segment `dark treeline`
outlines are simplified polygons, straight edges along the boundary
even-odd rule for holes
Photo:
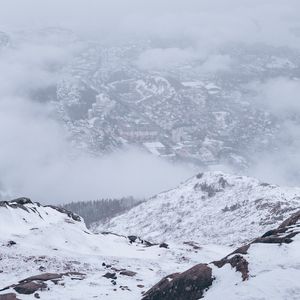
[[[63,205],[62,207],[79,215],[84,218],[87,227],[90,227],[92,223],[100,221],[104,221],[126,211],[142,202],[142,200],[138,200],[132,197],[126,197],[119,199],[103,199],[88,201],[73,202]]]

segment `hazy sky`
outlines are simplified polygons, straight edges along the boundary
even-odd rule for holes
[[[13,36],[18,36],[18,40],[9,51],[0,51],[0,181],[20,195],[31,196],[36,200],[56,203],[65,201],[91,199],[100,197],[129,195],[147,196],[173,186],[190,176],[195,171],[185,166],[170,164],[134,149],[99,159],[91,158],[82,153],[69,157],[73,150],[68,140],[68,135],[59,123],[53,119],[51,110],[47,106],[32,102],[27,93],[31,88],[46,87],[59,79],[59,75],[48,66],[55,64],[65,64],[81,47],[80,43],[75,46],[68,39],[39,35],[38,30],[45,27],[63,27],[73,30],[75,34],[85,39],[114,43],[130,39],[155,39],[159,41],[167,41],[169,46],[158,46],[143,53],[136,62],[141,69],[157,69],[199,58],[204,59],[203,70],[229,69],[231,62],[231,57],[219,55],[215,50],[222,44],[236,42],[250,43],[262,42],[276,46],[287,46],[300,49],[300,0],[292,0],[127,0],[0,0],[0,31],[4,31]],[[261,102],[276,114],[288,113],[290,110],[299,111],[299,82],[285,78],[278,78],[268,82],[258,83],[257,88],[260,92]],[[267,163],[269,167],[268,177],[271,173],[276,157],[272,157]],[[298,136],[300,130],[287,123],[288,130]],[[253,174],[262,174],[265,166],[259,165],[253,170]],[[300,157],[293,153],[293,160],[300,164]],[[31,35],[30,43],[25,37],[30,31]],[[281,170],[289,171],[288,166],[283,166]]]
[[[287,44],[295,46],[299,41],[294,35],[300,35],[300,22],[299,18],[300,2],[296,0],[191,0],[185,1],[177,0],[62,0],[0,0],[1,7],[0,14],[1,23],[4,28],[34,28],[46,26],[61,26],[71,28],[86,35],[103,39],[112,38],[121,39],[129,36],[184,39],[189,39],[203,47],[211,46],[229,41],[243,41],[247,42],[260,41],[269,42],[275,44]]]

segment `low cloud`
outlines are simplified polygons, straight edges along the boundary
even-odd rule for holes
[[[194,172],[190,169],[180,165],[172,164],[146,153],[133,149],[119,152],[99,158],[92,157],[84,153],[76,151],[68,140],[68,136],[62,126],[49,117],[50,110],[45,110],[45,105],[41,105],[22,99],[15,99],[0,100],[0,138],[1,142],[0,155],[0,177],[3,185],[10,190],[11,194],[18,196],[24,195],[45,203],[59,203],[80,200],[87,200],[105,197],[120,197],[128,195],[139,197],[147,197],[166,189],[176,186],[180,181],[184,180]]]
[[[206,58],[204,62],[201,66],[201,71],[204,73],[208,73],[212,72],[212,73],[220,71],[229,71],[232,63],[232,59],[230,56],[226,55],[219,55],[215,54],[217,55],[211,55]]]
[[[249,169],[249,174],[269,182],[288,186],[299,185],[300,179],[300,155],[299,151],[300,145],[300,124],[299,120],[300,108],[300,81],[297,79],[282,77],[278,77],[267,81],[249,85],[256,95],[252,98],[257,107],[269,113],[276,121],[277,125],[273,127],[274,140],[266,151],[252,153],[251,157],[253,162]]]
[[[190,49],[170,48],[156,48],[147,50],[140,55],[136,63],[142,69],[157,70],[166,69],[184,64],[196,59],[198,57],[194,50]]]
[[[282,117],[288,114],[295,114],[300,113],[300,80],[293,79],[281,77],[275,78],[263,83],[256,85],[256,90],[258,94],[257,99],[258,104],[262,104],[265,108],[269,110],[277,116]]]
[[[4,49],[0,52],[0,139],[1,143],[0,152],[0,189],[8,190],[12,196],[26,196],[45,203],[59,203],[80,200],[87,200],[105,197],[120,197],[130,195],[138,197],[147,197],[166,189],[176,186],[179,182],[190,176],[192,172],[189,168],[179,165],[172,164],[136,149],[129,149],[99,158],[93,157],[75,149],[69,135],[62,124],[57,120],[51,105],[42,99],[38,103],[30,98],[32,91],[46,88],[57,83],[60,78],[60,71],[74,55],[81,46],[77,44],[67,44],[57,36],[37,36],[33,34],[29,40],[25,35],[18,44],[12,44],[10,48]]]
[[[69,28],[82,35],[104,40],[118,41],[130,38],[141,38],[146,39],[158,38],[171,40],[190,41],[192,45],[198,44],[202,48],[208,49],[215,46],[230,42],[240,42],[251,43],[262,42],[278,46],[283,46],[299,47],[299,13],[300,5],[298,0],[283,1],[279,0],[231,0],[227,1],[217,0],[191,0],[187,3],[180,0],[153,0],[149,1],[131,0],[126,1],[118,0],[107,1],[103,0],[53,0],[49,1],[29,0],[2,0],[0,15],[1,22],[4,29],[29,29],[46,26],[57,26]]]

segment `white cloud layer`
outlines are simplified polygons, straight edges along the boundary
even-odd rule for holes
[[[43,1],[37,0],[0,0],[0,17],[3,28],[14,28],[21,29],[49,26],[61,26],[70,28],[95,38],[119,40],[123,38],[133,37],[148,38],[163,38],[181,40],[190,40],[204,48],[221,44],[225,42],[242,41],[247,43],[258,42],[264,42],[276,45],[289,45],[293,47],[299,47],[299,34],[300,22],[299,18],[300,4],[299,0],[230,0],[226,1],[218,0],[189,0],[188,2],[179,0],[126,0],[47,0]]]
[[[189,168],[170,164],[146,154],[133,150],[98,159],[92,158],[80,153],[76,153],[68,141],[68,136],[59,123],[52,119],[50,110],[44,105],[32,102],[27,96],[32,88],[46,87],[57,81],[59,74],[49,66],[64,64],[81,45],[70,45],[69,40],[62,38],[56,40],[55,36],[37,36],[34,41],[26,43],[26,32],[49,26],[67,27],[78,35],[103,42],[116,42],[136,38],[162,40],[168,45],[145,51],[139,58],[137,62],[140,67],[146,69],[160,69],[188,62],[196,59],[201,61],[203,72],[230,69],[231,61],[229,57],[218,54],[215,50],[221,45],[234,42],[253,43],[262,42],[276,46],[287,46],[300,49],[300,0],[191,0],[187,1],[175,0],[0,0],[0,30],[7,31],[12,35],[24,36],[24,41],[17,45],[13,45],[9,52],[2,50],[0,56],[0,179],[4,185],[21,195],[30,196],[38,201],[53,202],[93,199],[100,197],[132,195],[139,196],[147,196],[175,185],[193,173]],[[299,111],[299,81],[282,78],[278,78],[259,85],[261,103],[277,115]],[[256,167],[252,174],[264,174],[263,170],[269,170],[263,176],[267,177],[276,172],[277,176],[294,173],[291,165],[300,166],[300,158],[296,151],[287,150],[282,143],[281,152],[265,160],[265,164]],[[288,131],[294,133],[288,137],[292,140],[299,138],[299,128],[295,125],[286,124],[283,135]],[[280,155],[289,155],[286,160],[280,160]],[[297,149],[298,144],[293,144],[293,149]]]
[[[255,87],[258,94],[258,98],[257,100],[273,113],[278,116],[282,117],[288,114],[300,114],[300,79],[291,79],[283,77],[278,77],[259,84]]]

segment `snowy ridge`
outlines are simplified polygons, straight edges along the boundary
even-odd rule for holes
[[[236,245],[252,239],[261,233],[276,226],[300,207],[300,188],[285,188],[264,183],[250,177],[229,175],[219,172],[208,172],[199,174],[185,182],[175,189],[157,195],[126,213],[111,220],[106,224],[100,224],[98,231],[106,230],[128,234],[138,234],[147,239],[163,241],[174,241],[181,242],[193,240],[201,244],[213,243],[227,245]]]

